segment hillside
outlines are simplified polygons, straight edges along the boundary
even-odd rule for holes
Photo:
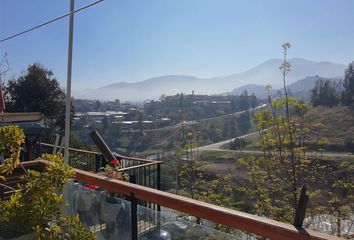
[[[349,139],[351,136],[354,142],[354,135],[353,137],[354,129],[354,114],[348,107],[344,107],[340,106],[330,108],[321,106],[319,107],[311,108],[305,117],[306,125],[310,127],[317,123],[322,123],[325,127],[323,131],[323,136],[329,140],[329,150],[336,150],[335,147],[343,148],[345,139]],[[312,141],[314,139],[309,139]],[[338,149],[339,150],[343,149]]]
[[[196,94],[214,94],[226,92],[246,84],[255,84],[263,86],[270,83],[275,89],[281,87],[281,79],[278,67],[281,63],[281,59],[270,59],[244,72],[221,77],[207,78],[198,78],[193,76],[179,75],[169,75],[157,77],[134,83],[119,82],[96,89],[82,91],[74,93],[75,98],[90,99],[99,99],[104,100],[119,99],[122,101],[131,101],[140,102],[149,99],[158,99],[162,94],[171,95],[182,92],[186,93],[190,93],[194,90]],[[289,84],[293,83],[308,76],[313,76],[317,75],[325,77],[333,77],[342,76],[346,65],[327,62],[319,62],[306,60],[306,59],[295,58],[289,60],[292,65],[292,69],[287,78]]]
[[[286,87],[291,90],[290,91],[293,96],[300,100],[304,100],[306,101],[310,99],[310,90],[314,88],[316,80],[321,79],[330,79],[335,81],[337,82],[341,81],[339,77],[328,78],[319,76],[315,75],[317,76],[308,76],[304,78],[290,84]],[[266,98],[268,93],[264,85],[248,84],[250,85],[245,85],[234,89],[230,94],[235,95],[240,95],[243,91],[248,90],[246,91],[250,94],[254,93],[258,98]],[[272,89],[272,94],[273,96],[277,95],[278,91],[284,91],[282,90],[284,89],[281,88],[277,89]]]
[[[348,152],[350,149],[345,148],[345,141],[351,140],[354,146],[354,113],[348,107],[338,106],[330,108],[328,107],[320,106],[318,107],[311,107],[305,116],[305,126],[309,128],[309,129],[313,129],[313,126],[318,123],[322,123],[324,126],[322,133],[322,138],[328,139],[328,144],[325,151],[332,151],[339,152],[344,151]],[[247,149],[257,149],[256,144],[258,137],[254,136],[254,137],[245,139],[248,141]],[[312,145],[315,139],[311,136],[305,140],[308,147],[312,148]],[[221,147],[225,149],[230,149],[229,143]],[[353,145],[351,149],[351,151],[354,151]]]

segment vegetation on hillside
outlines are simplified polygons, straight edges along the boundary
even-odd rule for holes
[[[336,82],[329,79],[320,79],[316,80],[315,87],[311,91],[311,102],[313,106],[328,106],[330,107],[337,106],[340,102],[342,106],[350,106],[354,111],[354,74],[353,63],[350,63],[345,71],[344,79],[341,83],[343,88],[341,91],[337,91],[338,88]]]
[[[308,127],[315,122],[321,122],[324,126],[322,133],[323,138],[327,140],[327,142],[324,148],[329,151],[345,151],[354,152],[354,139],[353,135],[354,131],[354,114],[348,107],[344,106],[337,106],[332,108],[323,106],[318,107],[310,108],[305,117],[305,126]],[[314,138],[310,136],[304,141],[307,143],[308,147],[312,147],[314,143]]]
[[[311,126],[305,124],[305,117],[309,109],[308,105],[297,101],[287,96],[286,85],[286,74],[291,69],[285,58],[281,68],[283,77],[285,97],[275,101],[269,95],[269,110],[257,113],[257,119],[260,136],[258,147],[265,153],[260,156],[249,156],[239,157],[238,162],[234,163],[229,171],[218,173],[210,171],[203,161],[180,163],[179,186],[179,193],[205,201],[212,201],[221,205],[291,223],[300,224],[296,219],[301,218],[300,205],[306,204],[300,200],[300,191],[303,187],[307,188],[307,195],[309,199],[307,206],[308,227],[314,226],[309,223],[315,220],[317,215],[328,214],[334,218],[330,233],[340,236],[351,237],[342,229],[344,220],[351,222],[354,211],[352,203],[354,196],[352,191],[353,187],[354,166],[352,161],[325,161],[322,156],[323,148],[327,142],[323,137],[325,125],[320,123],[320,119],[312,119]],[[314,139],[314,144],[309,154],[307,139]],[[285,57],[290,45],[283,45]],[[204,157],[204,161],[212,159]]]

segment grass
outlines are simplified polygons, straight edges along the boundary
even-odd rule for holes
[[[209,162],[213,162],[223,160],[232,160],[237,159],[238,154],[236,153],[224,151],[203,151],[200,157],[201,160],[204,161]]]
[[[234,169],[235,168],[238,173],[238,177],[241,178],[245,178],[246,171],[237,162],[237,160],[243,157],[247,157],[242,154],[238,153],[223,151],[206,151],[201,154],[201,160],[205,161],[206,164],[202,166],[202,169],[209,173],[210,174],[219,175],[223,175],[227,174],[232,173],[232,169]]]
[[[322,123],[325,127],[322,134],[322,137],[327,139],[330,146],[329,151],[342,151],[344,146],[344,142],[346,138],[350,137],[354,137],[354,114],[348,107],[338,106],[330,108],[331,107],[318,106],[320,107],[313,107],[306,113],[305,118],[305,126],[311,129],[317,123]],[[258,135],[253,135],[245,138],[248,143],[246,149],[256,149],[256,142],[258,139]],[[308,142],[312,142],[315,140],[309,136]],[[221,148],[228,149],[229,145],[228,143]]]
[[[307,127],[311,128],[314,124],[318,123],[322,123],[325,127],[323,133],[323,137],[327,138],[330,144],[334,145],[343,146],[345,138],[349,137],[353,137],[354,129],[354,113],[350,111],[349,107],[345,107],[339,106],[330,108],[321,106],[322,107],[317,107],[311,108],[305,116],[305,123]],[[313,141],[313,138],[308,140]]]

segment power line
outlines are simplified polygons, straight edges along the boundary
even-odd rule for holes
[[[54,19],[48,21],[44,23],[38,25],[26,30],[15,34],[5,38],[1,39],[0,42],[1,43],[16,37],[32,31],[47,25],[64,18],[73,14],[95,5],[99,3],[105,1],[103,0],[99,0],[97,1],[82,7],[76,10],[63,15]]]

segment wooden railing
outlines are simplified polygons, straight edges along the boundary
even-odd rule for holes
[[[89,165],[89,164],[93,164],[95,163],[89,163],[90,161],[94,162],[94,161],[96,157],[101,155],[101,153],[94,151],[85,150],[74,148],[69,148],[69,157],[70,155],[73,157],[77,156],[81,156],[83,162]],[[145,163],[155,163],[158,161],[133,157],[125,156],[123,156],[123,160],[127,160],[136,162],[137,163],[133,165],[137,165]],[[52,144],[44,143],[40,143],[41,147],[46,147],[52,150],[54,147],[54,145]],[[59,149],[63,149],[63,147],[62,146],[58,146]],[[52,151],[46,151],[44,152],[52,153]]]
[[[132,196],[136,199],[153,203],[191,215],[212,221],[221,224],[271,239],[288,240],[296,240],[300,239],[307,240],[314,239],[318,240],[331,239],[341,239],[337,237],[302,228],[297,228],[292,225],[280,222],[262,217],[242,212],[222,207],[196,200],[150,188],[114,179],[110,179],[93,173],[86,172],[81,170],[75,169],[75,178],[80,181],[95,185],[110,192],[122,194],[131,198]],[[49,163],[40,160],[26,163],[23,165],[27,166],[40,165],[43,169]]]
[[[161,170],[160,166],[162,163],[161,161],[151,160],[133,157],[121,156],[121,164],[122,168],[118,170],[118,171],[128,175],[130,177],[130,181],[133,183],[151,188],[160,189],[160,182]],[[73,148],[69,148],[69,163],[72,167],[87,171],[98,171],[97,166],[100,164],[97,164],[97,159],[101,154],[101,153],[94,151],[85,150]],[[47,147],[49,151],[42,151],[45,152],[52,153],[54,145],[46,143],[39,143],[43,147]],[[154,208],[158,206],[153,205]]]
[[[129,181],[132,183],[159,190],[161,186],[161,161],[151,160],[133,157],[120,156],[121,167],[118,171],[129,177]],[[73,148],[69,148],[69,165],[75,168],[86,171],[95,172],[99,171],[99,163],[97,162],[100,157],[101,153],[93,151],[79,149]],[[154,210],[160,210],[160,206],[156,204],[148,203],[150,202],[139,201],[139,203]],[[44,143],[40,143],[41,147],[46,147],[48,151],[41,151],[51,153],[55,145]]]

